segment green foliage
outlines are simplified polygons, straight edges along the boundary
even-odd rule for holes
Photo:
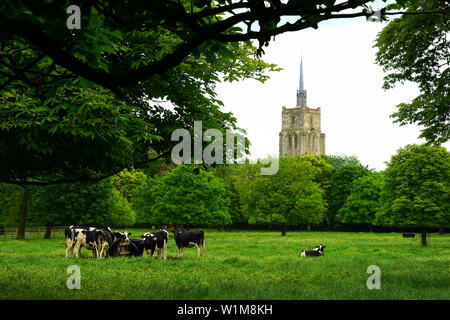
[[[329,183],[325,190],[325,198],[328,208],[326,215],[326,220],[329,225],[334,225],[336,216],[339,210],[344,204],[351,191],[351,188],[354,180],[369,173],[371,171],[360,164],[356,157],[338,156],[322,156],[327,162],[333,166]]]
[[[302,161],[300,157],[281,157],[279,160],[279,169],[277,173],[273,175],[262,176],[258,170],[254,179],[249,185],[243,196],[243,210],[249,218],[249,224],[263,224],[276,226],[305,224],[310,223],[318,223],[325,210],[322,198],[322,193],[317,184],[313,182],[315,169],[309,161]]]
[[[400,125],[417,124],[424,127],[420,136],[430,142],[439,144],[449,140],[450,132],[448,124],[450,120],[450,98],[448,94],[450,90],[450,78],[449,57],[450,45],[448,38],[450,27],[448,15],[448,2],[439,0],[404,0],[391,5],[391,9],[405,9],[409,12],[423,11],[440,12],[447,10],[447,15],[442,14],[404,15],[391,21],[378,35],[375,46],[379,49],[377,53],[376,62],[383,67],[384,71],[390,73],[385,77],[384,88],[388,89],[393,87],[398,83],[409,81],[417,83],[422,93],[411,101],[402,103],[397,106],[398,110],[392,116]]]
[[[251,182],[254,178],[259,167],[254,164],[245,163],[243,164],[234,164],[217,166],[214,170],[214,174],[226,187],[227,195],[230,200],[229,211],[233,224],[238,225],[247,225],[249,218],[242,209],[245,199],[243,199],[243,195],[248,189]]]
[[[80,180],[89,181],[111,175],[125,168],[140,168],[149,161],[149,154],[156,156],[169,153],[176,143],[171,140],[171,133],[178,128],[184,128],[192,132],[193,121],[202,121],[203,132],[211,128],[220,129],[224,134],[228,128],[245,136],[245,131],[238,128],[233,114],[220,111],[223,104],[217,97],[214,86],[221,81],[235,81],[251,78],[264,82],[268,77],[266,72],[279,70],[276,66],[252,57],[255,49],[250,43],[206,43],[197,54],[190,55],[163,74],[148,77],[120,92],[107,86],[101,86],[63,67],[30,44],[26,39],[2,34],[0,45],[0,112],[0,181],[19,183],[71,182]],[[56,27],[56,20],[66,18],[55,2],[40,14],[47,17],[39,28],[47,29],[47,35],[61,39],[68,37],[69,52],[78,52],[76,59],[93,67],[105,71],[112,70],[125,73],[136,67],[144,67],[149,63],[172,51],[180,39],[169,32],[164,32],[159,28],[142,31],[126,31],[116,28],[111,29],[107,19],[93,8],[91,19],[83,20],[84,26],[75,36],[65,28]],[[24,11],[30,12],[39,8],[30,3],[9,5],[9,17],[15,17]],[[0,17],[5,7],[0,4]],[[20,68],[22,76],[15,76]],[[121,17],[126,18],[125,10]],[[133,17],[133,23],[139,18]]]
[[[133,206],[138,216],[138,223],[144,222],[159,225],[226,225],[232,222],[228,211],[229,201],[225,187],[212,173],[199,170],[197,175],[194,171],[194,167],[189,165],[179,165],[174,169],[160,177],[152,179],[150,178],[141,186],[136,190]]]
[[[103,226],[129,226],[134,224],[135,220],[135,215],[126,199],[121,196],[118,191],[114,189],[111,178],[107,178],[97,183],[82,183],[64,184],[53,186],[39,187],[33,195],[30,206],[30,216],[33,221],[49,226],[72,225]]]
[[[23,188],[15,185],[11,185],[0,183],[0,223],[4,223],[10,225],[16,225],[18,221],[18,216],[17,216],[22,198]]]
[[[83,89],[79,87],[78,81],[68,81],[57,86],[47,85],[45,93],[38,93],[34,88],[20,85],[14,86],[10,85],[8,89],[0,92],[0,173],[0,179],[7,182],[25,181],[31,177],[35,181],[64,179],[68,181],[101,177],[148,158],[149,142],[158,138],[147,131],[152,127],[133,114],[133,108],[119,100],[105,90],[96,88]]]
[[[408,145],[393,155],[384,174],[385,178],[381,195],[381,208],[376,217],[378,225],[395,226],[424,228],[450,226],[450,154],[445,148],[441,147],[422,145]]]
[[[120,172],[112,177],[113,184],[117,191],[129,202],[132,200],[135,190],[146,181],[147,178],[145,174],[139,171],[133,170],[124,169],[124,170]]]
[[[350,195],[347,198],[344,206],[339,209],[336,217],[337,221],[344,223],[359,224],[374,224],[375,216],[379,208],[379,201],[382,183],[382,173],[372,173],[370,172],[366,175],[355,179],[351,187]]]

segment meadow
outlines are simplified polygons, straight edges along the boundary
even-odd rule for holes
[[[91,259],[91,251],[82,249],[83,259],[65,258],[65,239],[33,239],[21,241],[0,237],[0,299],[231,299],[306,299],[310,300],[337,299],[450,299],[450,235],[430,234],[428,247],[421,247],[419,238],[413,239],[404,238],[398,233],[301,232],[290,231],[282,238],[279,231],[247,231],[235,230],[228,232],[205,229],[206,257],[197,257],[196,248],[185,249],[183,259],[175,259],[177,252],[172,232],[170,234],[166,261],[148,258],[109,258],[101,260]],[[81,271],[81,289],[70,290],[66,288],[67,268],[71,265],[78,265]],[[377,265],[381,271],[381,289],[369,290],[365,284],[370,274],[365,272],[370,265]],[[302,248],[311,249],[321,243],[326,245],[325,256],[316,258],[298,257]],[[142,229],[128,229],[137,239],[143,233]]]

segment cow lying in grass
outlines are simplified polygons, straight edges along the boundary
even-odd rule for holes
[[[316,246],[316,248],[312,250],[302,250],[299,256],[302,257],[306,257],[308,256],[315,257],[324,255],[324,248],[327,248],[321,244],[318,246]]]
[[[192,231],[174,230],[174,236],[178,251],[177,259],[178,258],[182,257],[183,252],[183,248],[191,248],[195,246],[197,249],[198,256],[200,256],[200,247],[203,257],[205,254],[204,233],[202,230],[196,231]]]

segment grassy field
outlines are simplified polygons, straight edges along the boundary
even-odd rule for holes
[[[37,239],[21,241],[10,239],[0,239],[0,299],[315,299],[450,299],[450,235],[431,234],[428,247],[421,247],[419,239],[406,239],[397,233],[380,234],[321,232],[290,232],[283,238],[278,231],[243,231],[221,232],[205,229],[206,256],[197,258],[195,249],[184,249],[184,258],[163,260],[140,258],[119,258],[96,260],[88,258],[78,259],[65,259],[65,244],[63,239]],[[78,265],[81,271],[81,290],[67,290],[67,267],[71,265]],[[369,290],[365,284],[370,275],[366,271],[369,265],[377,265],[381,270],[381,290]],[[321,243],[326,245],[325,256],[317,258],[298,258],[301,248],[312,248]],[[170,234],[167,255],[171,258],[176,257],[177,252],[172,233]],[[129,230],[138,238],[144,230]],[[90,257],[90,251],[82,249],[83,257]]]

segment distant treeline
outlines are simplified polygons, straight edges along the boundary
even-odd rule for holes
[[[393,156],[384,171],[376,172],[361,164],[357,158],[352,156],[312,155],[279,158],[279,171],[273,175],[261,175],[262,162],[226,165],[211,167],[167,164],[163,159],[142,170],[125,170],[114,176],[95,183],[82,182],[41,187],[23,187],[1,184],[0,205],[0,222],[9,226],[19,226],[19,232],[27,223],[49,227],[74,224],[83,225],[128,227],[135,226],[166,226],[190,228],[197,226],[216,227],[220,230],[241,229],[280,229],[283,236],[289,230],[375,231],[379,232],[412,231],[423,233],[433,231],[443,232],[449,227],[450,179],[450,159],[448,151],[441,147],[422,145],[408,145]]]

